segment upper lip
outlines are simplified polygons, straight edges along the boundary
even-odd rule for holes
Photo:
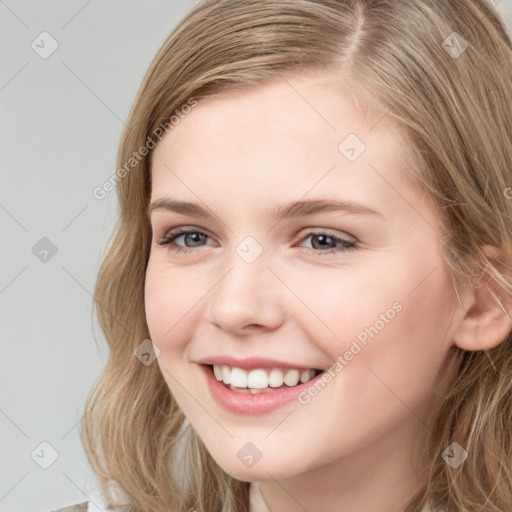
[[[212,365],[225,365],[249,370],[257,368],[281,368],[304,369],[317,369],[323,372],[323,370],[307,365],[259,357],[251,357],[240,359],[227,355],[215,355],[211,356],[205,357],[198,361],[199,364]]]

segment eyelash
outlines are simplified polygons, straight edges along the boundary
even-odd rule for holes
[[[338,248],[336,248],[326,251],[310,248],[305,248],[309,251],[312,251],[323,256],[354,250],[358,247],[355,242],[351,242],[333,235],[327,232],[320,231],[318,232],[309,232],[300,240],[303,241],[312,236],[319,236],[326,235],[338,244]],[[169,245],[168,249],[173,251],[176,253],[187,253],[194,250],[194,247],[171,246],[172,242],[181,236],[187,234],[200,234],[210,238],[207,234],[197,230],[187,230],[179,227],[178,229],[169,231],[157,243],[162,246]],[[343,247],[340,250],[339,247]]]

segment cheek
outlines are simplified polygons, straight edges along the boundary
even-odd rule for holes
[[[394,262],[395,271],[391,271],[391,261],[386,273],[381,270],[386,266],[360,274],[347,272],[339,282],[330,284],[328,293],[332,300],[320,299],[315,305],[325,318],[329,318],[336,335],[328,338],[318,335],[318,321],[308,323],[309,335],[334,362],[330,367],[335,378],[317,398],[311,395],[311,407],[329,407],[331,422],[325,426],[327,437],[336,435],[344,418],[358,418],[358,431],[347,428],[347,439],[339,443],[355,444],[372,438],[413,412],[420,417],[427,416],[431,410],[432,391],[436,388],[442,389],[445,383],[443,373],[444,363],[449,347],[449,333],[446,329],[450,313],[450,278],[440,266],[425,279],[435,265],[432,255],[424,262],[412,262],[406,258]]]
[[[386,268],[386,263],[380,260],[379,265],[365,265],[358,268],[348,266],[341,268],[329,267],[308,269],[300,277],[289,275],[288,280],[294,292],[302,301],[294,301],[293,318],[299,320],[301,329],[306,333],[306,338],[320,345],[324,352],[334,360],[348,351],[352,350],[352,354],[346,354],[351,359],[356,352],[359,359],[364,359],[366,365],[371,364],[376,356],[372,351],[366,349],[372,341],[383,337],[392,324],[398,325],[407,301],[404,291],[408,288],[408,281],[402,273],[398,277],[388,265],[386,273],[382,272],[382,268]]]
[[[192,316],[192,309],[201,299],[205,293],[204,286],[199,278],[195,279],[191,272],[184,270],[169,269],[158,257],[151,257],[147,267],[145,283],[145,308],[146,318],[151,338],[163,351],[173,350],[173,343],[179,343],[185,335],[187,324]]]
[[[189,369],[186,364],[187,358],[187,344],[196,323],[194,316],[194,308],[206,292],[200,288],[200,282],[191,280],[188,272],[169,268],[165,263],[156,258],[150,259],[146,272],[145,287],[145,310],[147,323],[151,340],[156,344],[160,351],[160,355],[156,361],[165,380],[173,396],[185,412],[189,410],[188,400],[191,398],[186,389],[191,393],[196,382],[189,382],[190,378]]]
[[[323,351],[335,361],[340,355],[353,366],[356,359],[367,368],[385,363],[391,368],[402,367],[402,371],[416,371],[415,366],[426,360],[436,360],[440,364],[448,349],[447,336],[452,301],[451,282],[448,272],[437,255],[433,253],[423,254],[423,261],[394,254],[387,259],[382,259],[378,265],[365,266],[364,270],[346,269],[324,269],[320,272],[311,272],[308,278],[297,282],[294,289],[300,297],[308,297],[304,301],[310,310],[316,314],[305,314],[301,326],[308,334],[308,338],[321,344]]]

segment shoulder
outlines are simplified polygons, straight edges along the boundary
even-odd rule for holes
[[[88,501],[83,502],[67,506],[51,512],[87,512],[88,508]]]

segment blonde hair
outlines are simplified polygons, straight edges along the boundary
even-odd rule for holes
[[[116,167],[122,168],[133,154],[161,133],[161,128],[188,102],[223,94],[229,90],[258,85],[285,74],[313,70],[334,70],[351,88],[362,111],[388,117],[402,130],[408,143],[406,156],[411,174],[424,186],[442,218],[444,255],[453,273],[454,284],[474,284],[484,274],[496,282],[501,294],[500,303],[510,304],[511,277],[512,189],[512,43],[502,18],[487,0],[418,0],[407,2],[388,0],[206,0],[197,5],[174,29],[154,58],[136,96],[120,144]],[[149,336],[144,307],[144,284],[152,231],[146,213],[151,190],[151,151],[120,176],[117,185],[120,214],[99,272],[95,292],[96,310],[111,352],[105,370],[87,400],[80,432],[88,458],[101,483],[108,505],[139,512],[188,512],[247,512],[249,483],[230,478],[214,461],[172,397],[157,364],[143,365],[133,352]],[[489,350],[461,352],[457,375],[444,400],[424,449],[430,462],[428,483],[407,506],[406,512],[418,512],[427,502],[450,511],[510,511],[512,504],[512,395],[512,338],[510,334],[503,342]],[[454,440],[468,452],[466,461],[455,470],[440,455]],[[501,249],[502,259],[491,258],[481,250],[485,244]]]

